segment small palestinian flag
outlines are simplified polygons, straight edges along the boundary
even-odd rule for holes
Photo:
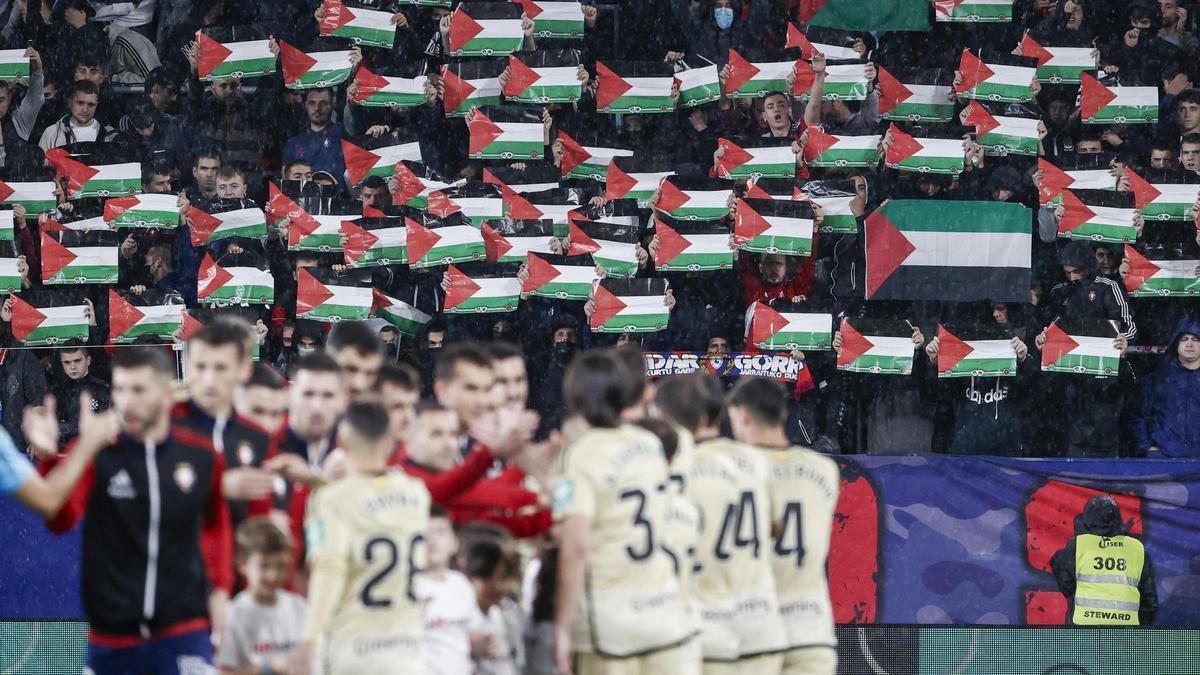
[[[471,1],[461,3],[451,16],[449,32],[449,55],[458,57],[506,55],[520,50],[524,41],[521,16],[523,12],[522,7],[516,3]]]
[[[116,284],[118,279],[118,247],[115,233],[41,232],[41,272],[43,285]]]
[[[854,181],[808,181],[801,189],[808,199],[822,208],[822,220],[818,231],[823,234],[857,234],[859,229],[857,217],[852,210],[851,204],[856,197]]]
[[[590,256],[567,256],[530,253],[528,257],[528,276],[522,288],[522,293],[529,293],[535,296],[561,300],[585,301],[590,298],[594,283],[597,279],[595,265]]]
[[[172,194],[142,194],[142,195],[109,199],[105,202],[103,214],[104,221],[112,228],[127,228],[131,227],[169,229],[176,228],[180,221],[179,197]]]
[[[441,71],[444,86],[443,99],[443,109],[447,117],[463,117],[474,107],[496,106],[502,102],[503,88],[499,79],[508,63],[502,59],[491,59],[483,61],[462,61],[452,62],[444,66]]]
[[[1083,124],[1157,124],[1159,107],[1158,87],[1120,86],[1107,87],[1090,74],[1084,72],[1081,76],[1080,114]]]
[[[729,224],[721,220],[699,221],[678,221],[659,213],[655,218],[655,233],[658,239],[658,246],[655,256],[655,269],[664,272],[690,272],[711,271],[731,269],[734,262],[733,251],[730,245],[731,228]]]
[[[805,61],[811,61],[814,56],[819,54],[824,56],[829,60],[848,61],[861,59],[861,55],[849,47],[810,41],[809,37],[805,34],[793,23],[789,23],[787,28],[785,48],[797,48],[801,50],[801,59]]]
[[[57,199],[54,194],[55,185],[52,181],[38,182],[10,182],[0,181],[0,203],[5,205],[20,204],[26,208],[28,214],[32,215],[55,208],[57,204]]]
[[[544,164],[532,164],[521,170],[505,167],[483,168],[483,182],[499,186],[503,195],[509,192],[522,194],[534,192],[541,192],[559,187],[560,171],[557,167]]]
[[[594,333],[645,333],[663,331],[669,323],[669,310],[666,305],[667,278],[627,279],[612,279],[606,278],[597,283],[593,291],[594,309],[589,319],[589,326]]]
[[[21,298],[13,295],[11,330],[13,338],[26,347],[49,346],[63,344],[74,340],[87,341],[89,334],[89,321],[86,315],[87,305],[82,304],[65,306],[36,308]]]
[[[877,67],[878,111],[885,120],[933,123],[946,123],[954,120],[953,89],[939,69],[919,69],[900,77],[894,76],[884,68]]]
[[[1040,120],[1036,118],[1025,118],[993,115],[980,101],[971,100],[965,110],[964,124],[975,126],[978,144],[984,148],[986,154],[990,156],[1006,156],[1011,154],[1030,156],[1038,156],[1038,127]]]
[[[577,1],[527,0],[516,0],[522,7],[526,15],[534,21],[534,36],[538,38],[583,38],[585,26],[581,4]]]
[[[569,226],[569,255],[591,254],[596,264],[609,277],[632,277],[637,273],[638,265],[636,249],[639,244],[639,227],[635,225],[626,225],[593,221],[572,215]]]
[[[453,214],[459,214],[470,222],[477,229],[486,221],[503,219],[505,215],[504,199],[497,195],[487,194],[472,188],[481,186],[477,183],[468,185],[451,191],[439,191],[430,194],[427,212],[440,218],[444,218]]]
[[[729,199],[732,194],[732,182],[720,179],[697,178],[674,176],[665,179],[660,187],[658,199],[654,206],[658,210],[678,219],[695,220],[706,220],[717,219],[728,215],[730,207]]]
[[[753,63],[744,58],[735,49],[730,49],[728,66],[730,71],[724,83],[724,92],[727,98],[761,98],[772,92],[788,92],[792,90],[787,77],[795,72],[797,61]]]
[[[575,198],[568,188],[555,188],[541,192],[520,194],[510,190],[504,193],[503,201],[508,217],[514,220],[548,220],[556,226],[559,237],[565,237],[569,213],[579,208]]]
[[[469,314],[504,313],[516,311],[523,283],[515,277],[470,277],[453,265],[449,265],[447,272],[449,279],[449,287],[446,291],[444,309],[446,314]]]
[[[881,137],[877,135],[865,136],[846,136],[829,134],[815,127],[809,127],[807,131],[807,141],[803,149],[803,158],[810,168],[829,168],[872,167],[879,163],[879,146]]]
[[[1061,168],[1043,157],[1039,157],[1037,168],[1043,172],[1039,187],[1039,203],[1044,205],[1057,199],[1065,189],[1115,190],[1117,181],[1107,161],[1084,164],[1077,164],[1075,168]]]
[[[190,237],[193,246],[201,246],[231,237],[242,237],[260,239],[265,239],[267,235],[266,216],[262,210],[255,208],[242,208],[226,212],[210,214],[194,206],[188,209]]]
[[[1018,204],[986,201],[907,200],[892,199],[871,213],[865,221],[866,299],[940,300],[952,302],[967,302],[981,300],[1027,302],[1031,275],[1032,215],[1029,209]]]
[[[297,295],[295,312],[298,319],[308,319],[328,323],[336,323],[344,320],[363,321],[369,318],[373,303],[373,293],[370,287],[337,284],[338,276],[333,271],[302,267],[297,269]]]
[[[678,107],[683,108],[690,108],[719,100],[721,93],[721,87],[718,70],[715,65],[711,64],[692,68],[675,73],[674,79],[679,91]]]
[[[1200,266],[1200,260],[1151,260],[1147,258],[1130,245],[1126,244],[1124,258],[1129,264],[1130,269],[1124,279],[1125,287],[1131,297],[1194,297],[1200,294],[1200,277],[1196,274]]]
[[[621,156],[633,157],[634,153],[630,150],[615,148],[589,147],[581,145],[565,132],[560,130],[557,137],[562,143],[562,154],[561,169],[563,177],[570,178],[589,178],[594,180],[603,181],[607,174],[608,167],[614,157]]]
[[[766,303],[754,302],[750,312],[749,336],[748,342],[759,349],[770,351],[827,351],[832,349],[832,332],[833,318],[830,314],[779,312]]]
[[[364,218],[356,220],[341,220],[341,232],[346,239],[343,248],[345,263],[352,268],[379,267],[407,263],[407,231],[404,220],[397,218]]]
[[[498,114],[504,111],[491,111],[493,117],[497,117],[496,122],[481,110],[477,110],[468,122],[469,140],[469,158],[474,159],[524,159],[539,160],[544,158],[545,141],[543,124],[539,122],[526,122],[500,121]]]
[[[459,215],[446,220],[444,225],[435,220],[425,225],[414,220],[407,220],[407,254],[410,268],[415,269],[472,261],[480,261],[486,259],[486,247],[481,231]]]
[[[862,101],[866,98],[869,88],[865,71],[866,65],[862,63],[850,63],[852,64],[827,65],[822,100]],[[815,82],[815,73],[806,61],[797,61],[796,66],[796,77],[792,90],[796,95],[809,95]]]
[[[1047,47],[1040,44],[1026,31],[1019,45],[1020,55],[1037,59],[1037,77],[1040,82],[1055,84],[1078,84],[1082,72],[1096,69],[1096,62],[1092,47]]]
[[[929,0],[875,0],[866,12],[860,0],[800,0],[797,10],[797,19],[802,24],[857,31],[929,31]]]
[[[608,167],[605,184],[605,198],[610,201],[618,199],[637,199],[639,207],[649,208],[650,201],[664,179],[675,174],[668,163],[652,159],[634,156],[632,157],[616,157]]]
[[[371,72],[365,67],[360,67],[355,76],[356,91],[352,100],[355,104],[367,107],[386,107],[393,108],[416,107],[427,103],[425,88],[428,78],[424,75],[413,78],[388,77]]]
[[[525,263],[531,252],[551,254],[550,242],[554,239],[554,223],[549,220],[514,220],[512,221],[498,221],[496,228],[485,223],[481,229],[489,262],[498,263],[516,262]]]
[[[385,179],[389,178],[395,173],[397,164],[405,160],[417,162],[423,162],[419,142],[411,142],[376,148],[368,150],[342,138],[341,142],[346,169],[352,185],[357,185],[370,176],[379,176]]]
[[[28,81],[30,77],[30,61],[25,49],[6,49],[0,51],[0,81],[11,81],[15,80]]]
[[[721,137],[718,141],[718,149],[723,151],[722,156],[717,160],[716,170],[719,177],[733,180],[763,177],[776,177],[787,178],[794,177],[797,158],[792,149],[790,139],[783,139],[783,143],[771,140],[765,143],[760,139],[742,139],[735,141]]]
[[[971,329],[960,328],[952,331],[939,323],[937,336],[939,341],[937,360],[938,378],[985,377],[1015,377],[1017,367],[1017,357],[1010,337],[1002,337],[1002,329],[978,326]]]
[[[1114,377],[1119,373],[1122,351],[1114,344],[1119,335],[1110,322],[1102,320],[1078,321],[1074,324],[1053,323],[1046,330],[1046,339],[1042,349],[1042,371],[1052,372]]]
[[[1024,66],[986,63],[970,51],[964,48],[960,60],[958,70],[961,74],[961,78],[955,90],[962,98],[1011,103],[1029,102],[1033,99],[1032,84],[1036,76],[1036,68]]]
[[[1134,195],[1135,205],[1146,220],[1171,221],[1186,221],[1193,220],[1196,214],[1192,212],[1193,207],[1200,195],[1200,184],[1179,184],[1151,183],[1147,181],[1130,168],[1126,167],[1125,174],[1131,191]]]
[[[747,181],[744,198],[786,201],[799,200],[805,200],[794,180],[779,178],[762,178],[760,179]]]
[[[915,138],[893,124],[888,132],[891,141],[886,150],[884,157],[885,164],[890,168],[921,173],[952,175],[960,174],[964,168],[964,155],[963,140],[957,139]]]
[[[108,309],[109,325],[109,341],[113,344],[128,344],[146,336],[162,340],[170,340],[175,332],[184,324],[186,308],[184,304],[143,304],[145,300],[131,294],[127,296],[110,288]]]
[[[274,303],[274,291],[275,281],[270,270],[253,267],[225,267],[216,263],[210,255],[206,253],[201,263],[198,278],[198,299],[201,303],[220,306],[235,305],[268,305]]]
[[[22,282],[20,273],[18,271],[18,258],[0,258],[0,295],[5,295],[20,292],[22,289]]]
[[[196,37],[199,53],[196,69],[199,80],[210,81],[262,77],[276,72],[276,56],[271,50],[269,40],[256,40],[226,43],[221,43],[198,31]]]
[[[434,192],[453,188],[456,184],[444,182],[438,174],[423,164],[407,160],[403,160],[395,165],[395,170],[392,194],[393,203],[418,209],[423,209],[427,208],[429,196]]]
[[[107,197],[121,195],[135,195],[141,193],[141,165],[137,163],[130,163],[90,166],[73,158],[62,148],[52,148],[46,152],[46,160],[56,171],[56,177],[67,180],[68,198],[75,199],[94,197]]]
[[[611,61],[607,63],[596,61],[598,84],[596,95],[597,112],[618,114],[635,113],[666,113],[676,109],[672,93],[674,78],[672,67],[664,61],[637,62],[633,61]]]
[[[1134,220],[1138,210],[1134,206],[1133,196],[1127,193],[1091,190],[1063,190],[1062,197],[1064,212],[1058,224],[1058,237],[1108,243],[1130,243],[1138,237]]]
[[[15,224],[13,211],[9,210],[0,211],[0,242],[12,242],[15,238]]]
[[[792,256],[808,256],[812,254],[814,225],[814,218],[811,206],[803,201],[785,201],[754,199],[740,199],[737,204],[733,241],[739,249],[753,253],[762,253]]]
[[[935,21],[946,23],[986,23],[1009,22],[1013,21],[1013,0],[934,0]]]
[[[579,62],[577,53],[564,50],[560,52],[528,52],[508,57],[509,76],[503,88],[503,95],[508,101],[528,104],[573,103],[581,98],[582,86],[578,72]]]
[[[61,221],[46,217],[39,218],[39,224],[43,232],[64,232],[68,231],[79,232],[109,231],[113,230],[101,215],[95,217]]]
[[[350,59],[352,54],[351,50],[307,53],[281,40],[279,44],[284,83],[288,89],[298,90],[333,87],[348,79],[354,66]]]
[[[308,215],[307,217],[299,218],[292,221],[288,230],[288,251],[294,251],[338,252],[342,250],[341,238],[343,222],[356,220],[356,215]]]
[[[868,319],[843,319],[839,327],[843,344],[837,352],[836,369],[848,372],[889,375],[908,375],[912,370],[915,347],[912,338],[912,327],[905,321],[872,321]]]
[[[349,39],[357,45],[390,49],[394,46],[396,27],[392,22],[392,13],[360,8],[350,8],[338,0],[324,0],[322,6],[326,14],[319,22],[320,35],[330,35]]]
[[[426,325],[431,321],[433,317],[412,305],[386,295],[377,289],[372,289],[372,315],[385,321],[394,327],[403,335],[410,337],[416,337]]]

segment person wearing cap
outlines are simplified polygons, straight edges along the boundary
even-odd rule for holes
[[[143,99],[135,104],[125,118],[128,122],[129,128],[121,133],[115,140],[128,154],[129,161],[138,161],[144,164],[155,162],[164,162],[172,166],[183,166],[186,161],[185,155],[186,141],[182,128],[178,121],[161,114],[149,99]]]

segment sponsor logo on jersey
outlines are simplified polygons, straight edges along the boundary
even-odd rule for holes
[[[121,470],[111,477],[106,491],[111,499],[134,499],[136,495],[132,480],[125,468]]]

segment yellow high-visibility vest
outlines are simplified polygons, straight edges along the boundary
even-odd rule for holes
[[[1074,602],[1073,623],[1077,625],[1139,625],[1140,593],[1138,589],[1145,558],[1144,545],[1136,538],[1124,535],[1111,537],[1089,534],[1076,536],[1076,588]]]

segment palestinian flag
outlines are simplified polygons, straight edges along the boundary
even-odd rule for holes
[[[1126,243],[1124,259],[1129,262],[1130,269],[1124,280],[1126,290],[1131,297],[1194,297],[1200,293],[1200,277],[1196,274],[1200,266],[1200,260],[1149,260],[1133,247]]]
[[[522,7],[526,15],[534,21],[534,36],[538,38],[582,38],[586,29],[581,4],[576,1],[526,0],[516,0]]]
[[[639,244],[639,227],[635,225],[625,225],[593,221],[571,215],[569,227],[569,255],[591,254],[596,264],[610,277],[633,277],[637,272],[638,266],[636,249]]]
[[[977,136],[977,141],[988,156],[1006,156],[1010,154],[1032,156],[1038,156],[1038,127],[1040,120],[1036,118],[1024,118],[993,115],[985,106],[978,101],[973,100],[968,103],[965,113],[964,124],[974,126]]]
[[[320,35],[330,35],[349,39],[357,45],[390,49],[394,46],[396,27],[392,22],[392,13],[347,6],[338,0],[324,0],[322,5],[325,11],[325,16],[319,23]]]
[[[772,199],[784,201],[790,201],[796,199],[804,199],[800,190],[794,179],[770,178],[761,178],[747,181],[746,186],[745,198],[765,199]]]
[[[486,256],[486,248],[481,231],[467,222],[464,217],[447,219],[447,224],[427,226],[414,220],[407,220],[407,243],[408,265],[413,269],[480,260],[484,260]]]
[[[201,246],[230,237],[241,237],[263,239],[267,237],[266,217],[264,212],[257,208],[243,208],[221,213],[209,214],[193,206],[188,211],[192,246]]]
[[[336,252],[342,250],[341,238],[343,222],[356,220],[356,215],[310,215],[305,218],[300,218],[292,221],[288,231],[288,251],[298,251]]]
[[[47,162],[55,168],[57,177],[67,181],[68,197],[74,199],[93,197],[107,197],[121,195],[135,195],[141,192],[141,165],[137,163],[130,163],[90,166],[73,158],[62,148],[52,148],[45,153]]]
[[[879,163],[879,146],[881,138],[879,135],[864,136],[845,136],[828,134],[814,126],[807,128],[807,141],[803,149],[802,157],[810,168],[829,168],[872,167]]]
[[[535,296],[561,300],[585,301],[590,298],[594,283],[597,279],[595,265],[590,256],[567,256],[530,253],[528,257],[528,276],[522,288],[522,293],[530,293]]]
[[[228,305],[271,305],[274,301],[274,292],[275,280],[269,270],[255,267],[224,267],[216,263],[210,255],[206,253],[201,263],[198,278],[198,298],[201,303],[223,306]]]
[[[1055,200],[1066,189],[1115,190],[1117,181],[1110,167],[1106,164],[1097,168],[1088,168],[1089,165],[1072,169],[1061,168],[1044,158],[1039,156],[1037,168],[1043,172],[1039,188],[1039,202],[1043,205]]]
[[[853,212],[851,205],[856,196],[854,181],[810,181],[801,188],[805,196],[812,202],[820,206],[822,210],[822,220],[818,231],[823,234],[858,234],[857,216]]]
[[[15,222],[13,212],[10,210],[0,211],[0,242],[12,242],[15,238]]]
[[[797,18],[800,23],[854,31],[925,31],[929,29],[929,0],[877,0],[865,9],[861,0],[800,0],[797,11]]]
[[[419,142],[411,142],[367,150],[343,138],[341,142],[346,169],[352,185],[357,185],[370,176],[379,176],[385,179],[389,178],[395,173],[397,164],[405,160],[417,162],[423,162]]]
[[[0,295],[16,293],[22,291],[22,285],[21,276],[18,271],[18,258],[0,258]]]
[[[1195,219],[1192,209],[1200,195],[1200,184],[1173,184],[1151,183],[1147,181],[1130,168],[1126,166],[1125,175],[1135,199],[1135,205],[1146,220],[1173,221],[1187,221]]]
[[[449,32],[449,55],[455,57],[506,55],[520,50],[524,41],[524,35],[521,24],[522,7],[516,3],[471,1],[461,3],[451,16]]]
[[[73,220],[61,221],[45,217],[39,218],[39,225],[43,232],[64,232],[68,231],[77,232],[111,231],[112,229],[102,216]]]
[[[832,328],[833,320],[831,314],[779,312],[764,302],[754,302],[750,312],[750,318],[748,342],[760,349],[770,351],[826,351],[832,349]]]
[[[655,266],[661,272],[694,272],[732,269],[734,260],[730,243],[731,227],[721,220],[707,221],[677,221],[659,213],[655,218],[655,232],[658,239],[658,248],[655,255]]]
[[[899,79],[883,68],[877,67],[878,111],[884,119],[894,121],[946,123],[954,120],[953,88],[948,84],[941,83],[942,71],[934,69],[920,69]]]
[[[894,169],[923,173],[957,175],[964,170],[964,155],[963,140],[957,139],[914,138],[893,124],[889,130],[891,143],[887,147],[884,157],[885,165]]]
[[[104,221],[112,228],[142,227],[147,228],[172,229],[177,227],[180,221],[180,211],[178,197],[173,194],[143,194],[138,196],[122,197],[109,199],[105,202],[103,214]]]
[[[1013,0],[934,0],[935,21],[940,22],[988,23],[1005,22],[1012,22]]]
[[[416,107],[427,103],[425,88],[428,78],[424,75],[413,78],[388,77],[374,73],[362,65],[355,74],[356,92],[352,100],[355,104],[367,107]]]
[[[57,204],[57,200],[54,194],[55,185],[52,181],[38,182],[10,182],[0,181],[0,203],[5,205],[20,204],[25,207],[29,215],[35,214],[55,208]]]
[[[589,326],[594,333],[646,333],[664,330],[669,323],[669,311],[665,303],[665,296],[669,285],[666,278],[627,279],[612,279],[606,278],[597,283],[593,290],[594,310],[589,318]]]
[[[544,158],[545,141],[543,124],[539,122],[518,122],[494,121],[481,110],[477,110],[468,123],[469,139],[469,158],[474,159],[526,159],[539,160]]]
[[[531,252],[543,253],[547,254],[551,253],[550,243],[554,238],[554,223],[549,220],[515,220],[507,221],[495,228],[485,223],[481,229],[488,261],[493,263],[526,262]]]
[[[331,271],[300,267],[297,271],[297,293],[295,313],[298,319],[308,319],[328,323],[336,323],[343,320],[364,321],[370,316],[373,304],[373,292],[371,288],[348,285],[342,285],[335,283],[337,275]]]
[[[849,47],[813,42],[793,23],[789,23],[787,28],[785,48],[797,48],[801,50],[801,59],[805,61],[811,61],[815,55],[824,55],[828,60],[849,61],[858,60],[862,56]]]
[[[1081,76],[1080,114],[1083,124],[1157,124],[1159,107],[1158,87],[1120,86],[1107,87],[1090,74],[1084,72]]]
[[[672,176],[665,179],[660,186],[659,197],[654,207],[658,210],[678,219],[695,220],[706,220],[717,219],[728,215],[730,206],[729,199],[732,194],[732,183],[726,180]]]
[[[398,218],[364,218],[357,221],[349,220],[341,220],[341,231],[346,240],[343,248],[345,263],[352,268],[379,267],[407,263],[407,232],[404,221]]]
[[[284,84],[290,89],[297,90],[332,87],[340,84],[348,79],[354,67],[350,59],[352,52],[349,50],[308,53],[296,48],[284,41],[280,41],[279,45],[282,64]]]
[[[753,63],[744,58],[735,49],[730,49],[728,66],[730,70],[723,86],[726,97],[733,99],[740,98],[761,98],[772,92],[788,92],[792,90],[787,81],[788,76],[796,70],[797,61],[789,61]]]
[[[30,62],[25,49],[6,49],[0,51],[0,80],[7,81],[17,80],[28,81],[30,77]]]
[[[633,113],[666,113],[676,109],[672,93],[674,78],[672,67],[664,61],[639,62],[629,61],[604,63],[596,61],[598,84],[596,95],[597,112],[618,114]]]
[[[649,208],[650,201],[664,179],[675,174],[670,168],[669,163],[634,156],[632,157],[616,157],[608,167],[605,183],[605,198],[610,201],[617,199],[637,199],[639,207]]]
[[[198,30],[196,37],[199,53],[196,69],[198,77],[205,81],[213,81],[260,77],[276,73],[276,56],[270,49],[269,40],[256,40],[227,43],[222,44]]]
[[[36,308],[18,296],[13,296],[11,330],[13,338],[26,347],[47,346],[59,345],[75,340],[87,342],[89,334],[89,322],[86,316],[87,306],[82,304],[65,306]]]
[[[504,193],[503,203],[511,220],[548,220],[557,227],[559,236],[565,237],[569,213],[579,208],[568,188],[555,188],[544,192],[522,194],[510,191]]]
[[[850,64],[827,65],[822,100],[862,101],[866,98],[869,87],[865,72],[866,63],[852,63]],[[795,95],[810,95],[815,81],[815,74],[808,62],[798,61],[796,65],[796,77],[792,90]]]
[[[53,234],[43,231],[41,235],[41,273],[43,285],[116,284],[118,279],[118,247],[115,236],[102,236],[99,240],[107,243],[96,245],[85,245],[79,242],[97,243],[96,236],[89,233],[57,232]]]
[[[964,98],[1013,103],[1028,102],[1033,99],[1032,83],[1036,77],[1036,68],[1016,65],[988,64],[984,62],[969,50],[963,49],[958,68],[961,78],[954,91]]]
[[[1055,84],[1075,84],[1080,82],[1081,73],[1097,68],[1092,47],[1046,47],[1038,43],[1027,31],[1023,36],[1019,46],[1020,55],[1037,59],[1037,77],[1040,82]]]
[[[808,256],[812,254],[814,225],[814,218],[811,206],[803,201],[785,201],[754,199],[742,199],[737,202],[733,241],[739,249],[753,253],[762,253],[792,256]]]
[[[391,297],[376,289],[372,289],[372,296],[373,300],[371,311],[372,315],[385,321],[394,327],[403,335],[410,337],[416,337],[426,325],[432,320],[432,316],[403,301]]]
[[[570,178],[589,178],[595,180],[603,181],[606,177],[609,164],[618,156],[634,156],[634,151],[616,148],[589,147],[581,145],[565,132],[560,130],[557,137],[563,144],[561,167],[563,177]]]
[[[1046,340],[1042,348],[1042,371],[1114,377],[1118,375],[1122,353],[1114,344],[1119,335],[1110,322],[1100,320],[1081,321],[1074,325],[1053,323],[1046,330]]]
[[[444,66],[441,71],[444,86],[443,99],[443,109],[447,117],[464,117],[472,107],[496,106],[502,102],[503,89],[499,79],[507,64],[502,58],[482,61],[453,62]]]
[[[1134,208],[1132,195],[1125,193],[1090,190],[1064,190],[1062,194],[1062,202],[1065,210],[1058,224],[1058,236],[1062,238],[1111,243],[1130,243],[1138,237],[1134,221],[1138,209]]]
[[[182,304],[140,304],[141,300],[132,295],[129,299],[114,289],[110,289],[108,310],[109,324],[109,341],[113,344],[125,344],[132,343],[146,335],[161,340],[170,340],[175,332],[184,324],[186,307]],[[140,302],[136,306],[133,302]]]
[[[944,325],[939,324],[938,329],[939,348],[937,358],[938,378],[983,377],[1015,377],[1017,367],[1017,357],[1010,338],[1000,336],[1001,329],[994,328],[990,330],[978,326],[970,332],[960,328],[953,332]]]
[[[842,319],[839,329],[843,344],[837,352],[836,369],[848,372],[891,375],[908,375],[912,370],[915,347],[912,338],[912,330],[909,324],[903,321],[872,321],[868,319]]]
[[[1030,282],[1032,217],[1029,209],[1017,204],[985,201],[901,200],[888,201],[865,220],[866,252],[866,299],[931,300],[966,302],[981,300],[1027,302]]]
[[[453,265],[449,265],[447,272],[450,283],[445,296],[444,313],[449,314],[469,314],[504,313],[516,311],[522,287],[521,281],[515,277],[470,277]]]
[[[642,215],[636,201],[631,199],[621,199],[608,202],[603,207],[585,206],[579,207],[568,214],[569,219],[580,217],[586,220],[630,227],[639,227],[642,222]]]
[[[578,77],[578,56],[539,51],[508,56],[509,77],[503,88],[503,96],[509,101],[530,104],[573,103],[581,98],[582,84]]]
[[[743,139],[736,141],[721,137],[718,141],[718,146],[723,152],[716,165],[717,174],[722,178],[738,180],[742,179],[764,177],[794,177],[797,158],[791,147],[791,139],[783,139],[782,144],[774,140],[765,145],[761,139]]]
[[[721,87],[718,70],[715,65],[710,64],[699,67],[691,68],[674,74],[674,80],[679,89],[678,106],[682,108],[690,108],[719,100],[721,93]]]
[[[273,226],[286,218],[294,220],[308,215],[306,211],[290,197],[286,195],[274,181],[268,181],[268,201],[263,211],[268,223]]]
[[[456,184],[446,183],[433,171],[422,164],[408,160],[402,160],[395,165],[394,181],[392,193],[393,203],[418,209],[426,209],[430,195],[435,192],[453,188]]]
[[[490,184],[497,185],[501,190],[502,195],[510,192],[522,194],[534,192],[541,192],[559,187],[560,172],[558,167],[542,164],[532,164],[521,170],[505,167],[483,168],[483,182]]]
[[[427,212],[442,219],[453,214],[459,214],[470,222],[477,229],[486,221],[504,219],[505,209],[503,199],[496,196],[480,195],[475,190],[467,191],[459,189],[451,192],[439,191],[430,194]]]

